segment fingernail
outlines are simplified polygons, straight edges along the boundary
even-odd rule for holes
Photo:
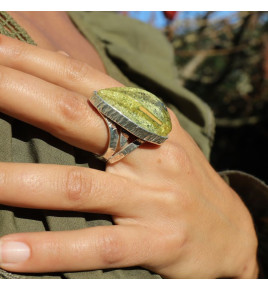
[[[26,261],[30,256],[30,250],[29,246],[24,243],[20,242],[12,241],[0,241],[0,264],[6,264],[11,263],[15,264],[16,263],[20,263]]]

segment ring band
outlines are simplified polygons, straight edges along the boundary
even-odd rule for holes
[[[161,100],[154,95],[142,89],[126,87],[116,87],[118,88],[103,89],[95,92],[89,100],[98,111],[105,121],[108,129],[109,143],[106,152],[98,158],[109,163],[114,163],[120,160],[144,143],[144,142],[148,142],[159,145],[168,139],[168,134],[172,128],[169,114],[166,107]]]

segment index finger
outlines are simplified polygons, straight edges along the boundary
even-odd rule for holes
[[[58,53],[40,48],[11,38],[6,36],[0,35],[0,65],[6,66],[30,74],[46,81],[76,92],[86,96],[91,96],[94,91],[104,88],[121,86],[123,85],[109,76],[95,69],[86,63]]]

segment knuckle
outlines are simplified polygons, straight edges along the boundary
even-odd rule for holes
[[[182,146],[178,144],[173,143],[169,142],[171,143],[167,143],[162,153],[163,155],[162,157],[167,160],[168,160],[168,163],[169,167],[179,171],[183,170],[184,172],[191,173],[192,169],[190,158],[185,148]]]
[[[120,238],[120,237],[116,231],[112,230],[107,230],[107,227],[106,230],[101,234],[100,235],[96,243],[97,251],[99,253],[101,261],[106,265],[114,265],[118,264],[122,261],[124,257],[123,252],[124,254],[123,245]]]
[[[154,195],[154,198],[152,202],[151,203],[154,211],[162,214],[166,219],[170,219],[174,214],[174,212],[178,212],[179,211],[178,200],[176,196],[176,193],[174,193],[170,190],[169,189],[165,189],[165,192],[164,190],[159,192],[159,194]]]
[[[71,204],[75,203],[75,204],[79,203],[83,204],[85,201],[86,196],[88,195],[91,188],[91,184],[90,179],[87,178],[82,170],[78,168],[71,168],[73,169],[68,169],[65,180],[64,185],[64,192],[66,193],[66,197],[69,202],[71,202]]]
[[[177,259],[180,255],[185,247],[188,243],[189,239],[189,235],[187,234],[187,230],[186,226],[182,221],[180,224],[176,224],[176,231],[174,231],[174,226],[168,227],[167,226],[164,232],[164,235],[162,234],[157,243],[157,248],[159,252],[160,253],[164,253],[165,257],[167,252],[168,253],[172,251],[173,255],[169,257],[171,257],[171,259]]]
[[[68,122],[80,121],[86,114],[84,113],[86,108],[86,105],[82,97],[78,95],[70,95],[66,94],[68,95],[63,95],[59,96],[59,100],[57,105],[60,112],[60,116],[62,116],[63,120],[63,124],[66,124],[66,120]]]
[[[180,208],[180,204],[179,200],[180,198],[178,197],[179,193],[177,190],[171,187],[165,190],[165,192],[162,192],[160,196],[160,200],[158,200],[158,204],[160,208],[164,209],[168,209],[167,214],[169,215],[174,213],[174,209],[175,211],[178,210]]]
[[[66,58],[63,71],[64,77],[67,81],[74,82],[83,80],[85,78],[89,71],[89,65],[81,61],[70,58]]]
[[[160,194],[155,195],[155,204],[157,204],[157,207],[159,211],[163,211],[164,210],[169,217],[172,216],[176,215],[180,212],[186,212],[192,210],[195,206],[195,196],[189,192],[189,191],[179,184],[174,182],[174,183],[165,186],[165,187],[166,188],[159,192]]]
[[[169,187],[171,188],[167,189],[166,194],[164,196],[164,203],[166,206],[166,208],[173,208],[175,206],[177,208],[179,207],[177,207],[180,198],[178,197],[179,193],[180,192],[176,189],[178,188]]]

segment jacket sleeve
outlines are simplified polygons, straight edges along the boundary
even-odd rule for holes
[[[268,186],[263,182],[257,178],[249,174],[242,172],[229,170],[227,171],[220,172],[220,174],[224,179],[239,195],[245,204],[248,208],[252,216],[254,223],[258,239],[258,259],[260,270],[259,278],[268,278]]]

